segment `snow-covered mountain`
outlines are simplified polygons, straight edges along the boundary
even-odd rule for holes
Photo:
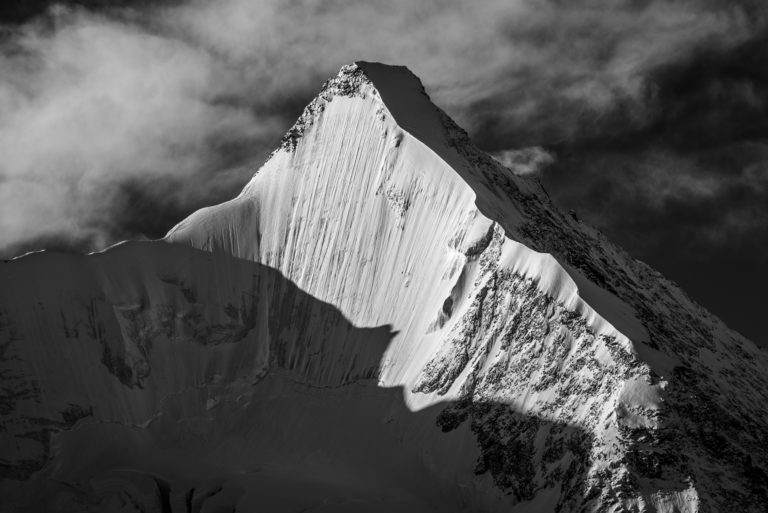
[[[572,216],[559,212],[536,179],[517,175],[475,147],[449,117],[431,103],[419,80],[405,68],[361,62],[345,67],[322,90],[237,198],[195,213],[170,231],[164,241],[123,244],[91,257],[40,252],[0,265],[0,359],[4,390],[0,396],[0,492],[7,510],[236,511],[724,511],[764,511],[768,504],[768,355],[689,299],[679,288]]]

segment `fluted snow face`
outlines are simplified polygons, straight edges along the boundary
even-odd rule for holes
[[[459,173],[429,147],[400,127],[371,82],[356,83],[353,94],[334,96],[302,123],[302,136],[278,151],[258,172],[236,200],[198,212],[170,232],[169,241],[188,241],[198,248],[221,250],[277,268],[304,290],[338,307],[354,323],[361,326],[391,324],[398,333],[383,362],[382,384],[414,386],[424,379],[423,373],[445,349],[450,333],[472,323],[472,305],[496,272],[535,282],[534,288],[582,319],[598,345],[608,338],[632,359],[631,342],[580,298],[574,280],[551,256],[535,252],[506,237],[495,223],[477,211],[475,192]],[[509,292],[503,308],[488,318],[499,325],[514,317],[513,302],[522,299]],[[412,405],[425,405],[439,397],[409,396]],[[459,382],[450,394],[443,386],[441,397],[457,398]],[[602,364],[615,365],[606,349]]]
[[[380,386],[404,386],[407,404],[415,410],[447,400],[465,403],[510,405],[495,416],[505,418],[521,411],[543,420],[519,441],[533,467],[516,476],[514,468],[483,464],[499,485],[520,500],[533,499],[535,490],[550,488],[569,468],[574,482],[560,483],[573,488],[554,501],[575,508],[583,503],[573,497],[588,472],[590,486],[598,496],[630,473],[620,462],[629,448],[619,435],[624,426],[651,428],[657,424],[658,401],[637,402],[636,397],[658,397],[662,385],[639,360],[630,339],[602,316],[597,308],[608,308],[631,319],[633,310],[606,291],[595,307],[582,298],[572,275],[550,255],[538,253],[509,238],[499,224],[478,211],[476,189],[470,185],[472,170],[455,168],[467,166],[444,138],[442,125],[415,127],[430,146],[402,128],[374,84],[356,67],[342,71],[338,80],[350,87],[328,86],[331,93],[314,101],[283,143],[234,201],[197,212],[170,232],[167,240],[210,250],[220,250],[273,267],[311,294],[338,307],[356,326],[391,325],[396,334],[381,362]],[[616,504],[644,501],[663,503],[640,489]],[[575,469],[573,451],[591,454],[594,464]],[[579,436],[553,431],[548,420],[581,429]],[[490,462],[501,449],[487,443],[482,452]],[[411,113],[417,120],[429,115],[440,121],[436,111]],[[409,109],[433,108],[426,99],[427,107],[413,100]],[[575,449],[563,449],[564,439],[570,435]],[[479,438],[495,440],[504,436],[498,433]]]

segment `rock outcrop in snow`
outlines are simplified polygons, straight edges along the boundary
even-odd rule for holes
[[[465,132],[430,102],[419,80],[405,68],[363,62],[344,67],[323,89],[237,198],[197,212],[170,231],[165,242],[121,246],[95,256],[33,255],[4,265],[0,323],[9,388],[3,403],[4,476],[21,504],[36,490],[72,504],[119,496],[161,497],[171,511],[190,511],[201,486],[213,487],[221,503],[245,508],[259,500],[247,490],[277,490],[299,482],[309,498],[270,502],[274,510],[293,511],[333,498],[338,509],[357,503],[424,511],[679,511],[763,510],[768,498],[767,355],[689,299],[676,286],[575,219],[558,211],[534,177],[518,176],[473,146]],[[125,447],[101,461],[91,454],[82,465],[66,452],[79,448],[90,432],[94,440],[119,439]],[[194,440],[200,465],[179,464],[189,440]],[[166,451],[168,457],[141,463],[127,453],[146,455],[150,449]],[[77,491],[68,495],[51,482],[66,482]],[[98,480],[99,473],[113,476],[114,486]],[[81,269],[69,277],[56,267]]]

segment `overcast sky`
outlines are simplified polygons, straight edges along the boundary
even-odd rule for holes
[[[466,128],[482,149],[498,154],[533,146],[543,180],[556,201],[677,282],[695,298],[747,336],[761,340],[758,323],[765,312],[768,287],[768,8],[762,0],[632,1],[609,0],[379,1],[238,0],[137,2],[93,0],[55,4],[42,0],[3,0],[0,9],[0,254],[7,256],[38,247],[94,249],[124,238],[158,237],[193,210],[234,196],[329,76],[354,59],[407,65],[421,78],[434,101]]]

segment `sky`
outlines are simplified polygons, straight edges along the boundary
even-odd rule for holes
[[[122,239],[157,238],[194,210],[235,196],[324,83],[341,65],[362,59],[407,65],[423,82],[433,101],[465,128],[480,147],[506,161],[524,155],[556,201],[674,281],[733,328],[758,342],[768,341],[760,331],[768,285],[768,4],[760,0],[482,0],[470,2],[455,0],[335,0],[81,1],[5,0],[0,5],[0,255],[7,257],[44,246],[90,252]]]

